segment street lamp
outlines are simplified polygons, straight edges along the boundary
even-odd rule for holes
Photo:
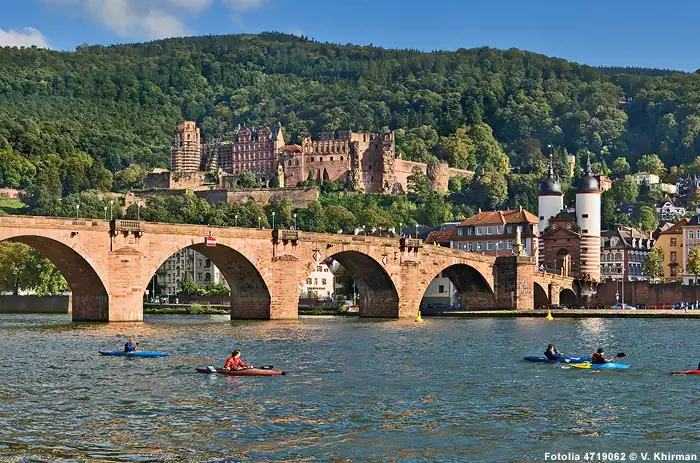
[[[295,213],[293,214],[294,224],[294,230],[297,230],[297,214]]]
[[[141,205],[140,201],[138,202],[137,203],[137,221],[140,221],[140,209]]]
[[[275,227],[275,216],[276,212],[274,210],[272,213],[272,227],[273,231]]]
[[[418,236],[418,225],[416,222],[415,229],[415,237],[417,240]]]
[[[79,218],[79,212],[80,204],[76,204],[76,218]]]
[[[399,232],[399,237],[403,236],[402,235],[402,227],[403,223],[401,222],[400,221]]]
[[[108,210],[107,206],[104,206],[104,219],[106,222],[107,218],[107,208]]]
[[[261,218],[262,217],[258,216],[258,227],[260,230],[261,226]]]
[[[379,235],[381,238],[382,234],[382,226],[379,226]]]
[[[366,232],[365,230],[366,226],[364,224],[362,227],[363,233],[366,237]]]
[[[113,206],[114,200],[110,200],[110,220],[113,220]]]
[[[235,227],[239,226],[238,225],[238,216],[236,213],[235,218]]]

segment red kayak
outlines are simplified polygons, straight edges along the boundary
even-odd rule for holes
[[[693,370],[689,370],[677,372],[672,372],[668,374],[672,375],[700,375],[700,369],[697,369]]]
[[[218,368],[214,371],[208,368],[204,367],[199,367],[195,369],[199,373],[210,374],[217,373],[222,375],[231,376],[273,376],[286,375],[286,372],[278,370],[266,369],[251,368],[239,370],[227,370]]]

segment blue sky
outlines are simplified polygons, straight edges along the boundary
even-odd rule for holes
[[[3,0],[0,18],[0,45],[36,45],[72,51],[80,43],[101,44],[141,41],[172,36],[276,31],[306,35],[320,41],[379,45],[392,48],[415,48],[423,50],[469,48],[483,46],[502,48],[514,47],[593,65],[624,65],[667,68],[694,71],[700,67],[700,28],[695,25],[700,13],[700,3],[692,0],[480,0],[447,0],[428,2],[412,0],[19,0]]]

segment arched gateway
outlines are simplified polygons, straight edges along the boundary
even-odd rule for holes
[[[435,276],[441,274],[451,280],[467,305],[528,310],[533,308],[535,280],[544,288],[549,288],[550,300],[558,297],[561,288],[573,288],[571,278],[536,272],[534,259],[527,257],[492,257],[434,246],[426,246],[418,239],[320,234],[289,230],[271,230],[148,223],[129,220],[112,221],[16,216],[0,216],[0,240],[14,240],[28,244],[46,255],[66,277],[72,291],[74,320],[110,321],[140,321],[143,317],[143,295],[151,278],[167,258],[181,249],[191,248],[203,254],[221,270],[231,287],[231,318],[272,319],[296,319],[299,293],[309,273],[318,263],[330,257],[340,262],[356,282],[360,295],[360,315],[374,317],[415,317],[425,290]]]

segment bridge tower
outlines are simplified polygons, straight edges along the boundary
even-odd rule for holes
[[[576,213],[577,225],[581,228],[580,261],[580,279],[587,278],[589,274],[591,280],[600,281],[600,246],[601,212],[601,193],[598,180],[592,174],[590,158],[588,158],[585,176],[579,181],[578,190],[576,196]]]
[[[540,236],[538,248],[538,254],[539,264],[543,264],[545,256],[544,241],[542,237],[549,225],[550,219],[558,214],[563,208],[563,194],[560,182],[555,178],[551,158],[550,160],[548,177],[541,183],[538,198],[538,205],[539,227]]]

